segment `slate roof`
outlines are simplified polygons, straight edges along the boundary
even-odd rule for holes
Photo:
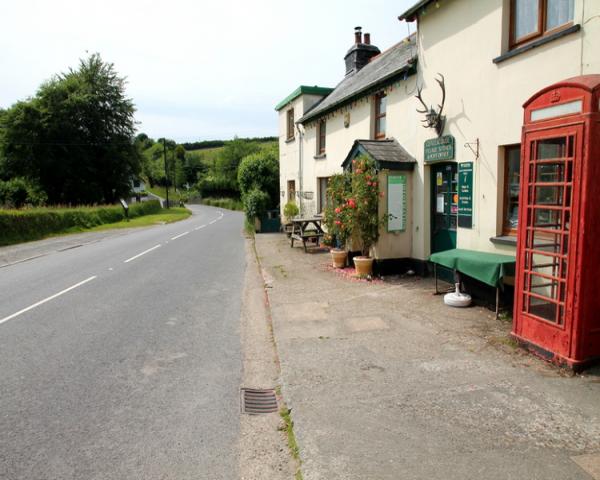
[[[376,88],[392,81],[414,67],[417,58],[416,47],[416,37],[414,34],[406,39],[371,59],[369,63],[357,72],[350,73],[337,85],[333,91],[297,121],[301,123],[317,118],[359,97],[370,93]]]
[[[380,140],[355,140],[353,146],[341,166],[345,169],[349,166],[351,161],[359,154],[364,153],[368,154],[376,162],[379,169],[400,170],[411,170],[417,162],[394,138]]]

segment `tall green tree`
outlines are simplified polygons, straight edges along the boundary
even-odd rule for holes
[[[21,176],[34,181],[47,193],[48,203],[77,204],[111,203],[130,192],[132,178],[139,174],[141,166],[139,150],[135,143],[134,103],[125,95],[125,80],[116,73],[113,64],[104,62],[98,53],[81,60],[78,68],[56,76],[42,85],[34,97],[17,103],[2,116],[3,131],[0,156],[3,160],[0,170],[5,177]]]

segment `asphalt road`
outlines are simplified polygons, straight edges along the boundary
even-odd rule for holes
[[[208,207],[192,207],[195,214],[186,221],[138,231],[0,269],[0,479],[50,480],[85,479],[235,479],[238,475],[239,393],[241,370],[239,323],[245,263],[241,214]]]

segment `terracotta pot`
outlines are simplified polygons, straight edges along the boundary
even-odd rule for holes
[[[372,275],[373,267],[373,263],[374,259],[372,257],[358,256],[353,258],[354,263],[356,272],[357,275],[361,276],[365,276]]]
[[[334,248],[335,249],[331,249],[331,253],[333,264],[334,267],[339,268],[344,268],[346,265],[347,253],[345,250]]]

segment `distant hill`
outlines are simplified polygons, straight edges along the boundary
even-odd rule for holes
[[[186,151],[190,151],[212,149],[218,147],[222,147],[226,144],[227,140],[209,140],[205,141],[191,142],[180,143],[185,149]],[[271,143],[276,141],[279,139],[276,137],[253,137],[251,138],[240,138],[238,139],[250,142],[265,143]]]

